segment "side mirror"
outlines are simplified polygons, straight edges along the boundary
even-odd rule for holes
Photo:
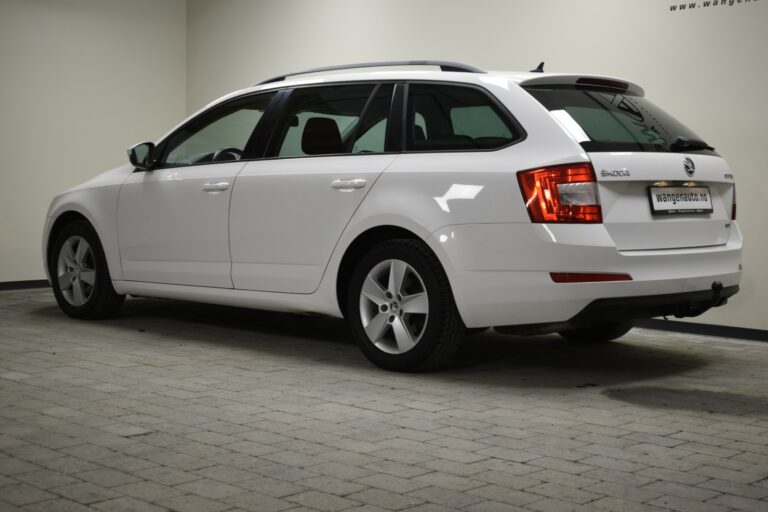
[[[130,163],[138,169],[146,171],[147,170],[151,170],[154,164],[153,157],[155,146],[152,142],[145,142],[134,145],[127,151]]]

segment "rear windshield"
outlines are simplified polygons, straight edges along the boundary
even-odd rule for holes
[[[610,91],[589,89],[529,87],[528,92],[547,108],[560,124],[573,135],[587,152],[612,151],[689,152],[715,154],[713,150],[701,149],[702,139],[687,127],[643,97]],[[689,141],[700,141],[696,144],[674,144],[680,138]]]

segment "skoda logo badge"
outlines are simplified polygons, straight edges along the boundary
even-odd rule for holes
[[[691,159],[686,157],[684,160],[684,170],[688,177],[692,177],[695,173],[695,167],[694,163]]]

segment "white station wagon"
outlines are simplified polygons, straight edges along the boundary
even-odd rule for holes
[[[345,318],[363,353],[378,366],[396,371],[435,367],[453,354],[466,333],[490,328],[518,334],[558,333],[579,343],[608,341],[626,334],[635,319],[667,315],[690,317],[722,304],[738,291],[742,238],[737,228],[734,177],[726,161],[694,132],[644,98],[642,87],[622,79],[534,72],[487,72],[462,64],[438,61],[410,61],[360,64],[317,69],[275,77],[215,101],[172,130],[159,143],[140,143],[129,150],[130,164],[106,172],[52,200],[42,241],[47,271],[60,307],[73,318],[100,318],[115,314],[127,294],[285,311],[314,312]]]

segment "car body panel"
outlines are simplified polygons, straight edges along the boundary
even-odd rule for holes
[[[124,280],[228,288],[232,287],[229,245],[229,204],[235,177],[245,164],[241,162],[222,163],[161,169],[133,173],[123,182],[120,191],[117,219],[117,226]],[[227,189],[206,191],[207,185],[228,184]]]
[[[333,250],[349,220],[383,171],[398,156],[390,154],[360,155],[271,159],[248,162],[238,176],[232,197],[230,221],[232,279],[236,289],[295,293],[311,293],[317,289]],[[363,180],[356,185],[361,188],[333,188],[345,186],[338,181]]]
[[[618,251],[605,225],[559,225],[508,223],[469,224],[444,227],[433,234],[430,245],[448,266],[446,270],[450,273],[463,320],[468,327],[559,322],[570,319],[596,299],[679,293],[711,289],[712,283],[719,280],[725,287],[738,284],[740,275],[741,236],[737,227],[733,224],[726,244],[709,248],[637,251]],[[593,283],[554,283],[549,272],[629,273],[633,281]]]
[[[110,274],[113,279],[122,279],[122,269],[117,234],[117,210],[119,191],[122,183],[134,170],[133,166],[124,165],[100,174],[88,181],[70,189],[55,197],[50,204],[46,217],[43,233],[43,258],[46,274],[50,280],[48,265],[48,249],[52,229],[56,220],[61,216],[69,212],[73,212],[83,216],[93,226],[97,233],[104,249]]]
[[[731,206],[733,202],[733,177],[726,161],[718,156],[670,153],[600,153],[589,153],[597,176],[605,226],[619,250],[640,250],[714,246],[725,244],[728,238],[731,219]],[[654,184],[664,186],[708,186],[712,200],[713,213],[703,214],[653,215],[649,207],[649,195],[648,188]],[[686,175],[684,164],[685,158],[696,164],[693,176]]]

